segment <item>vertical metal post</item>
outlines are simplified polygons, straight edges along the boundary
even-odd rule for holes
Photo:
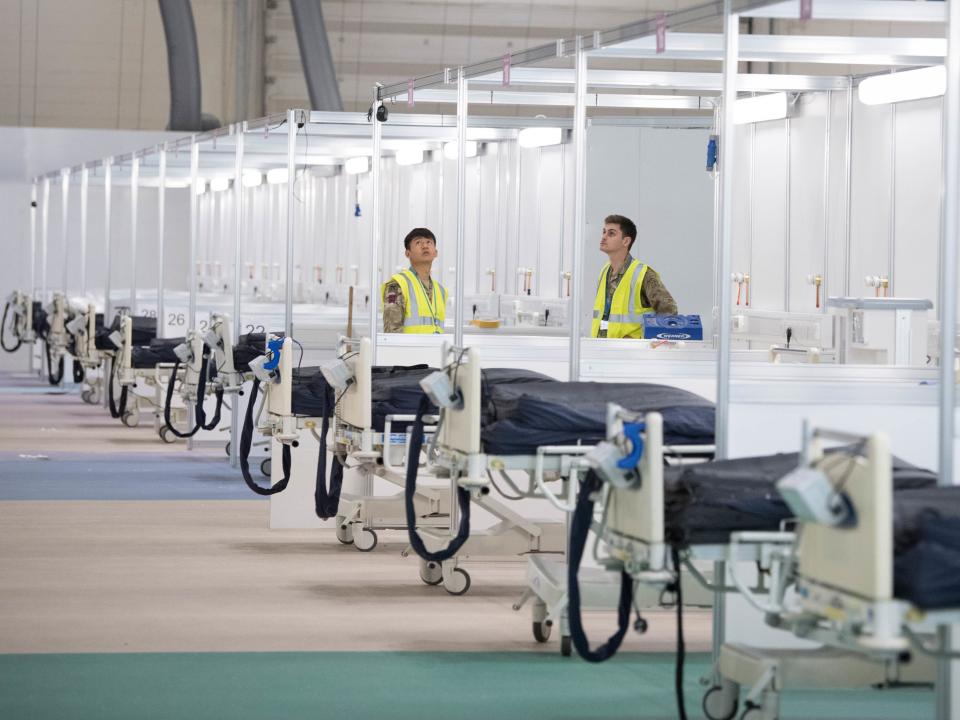
[[[561,144],[560,149],[560,221],[559,244],[559,264],[557,281],[558,283],[558,298],[564,299],[563,286],[564,284],[563,279],[566,250],[565,233],[567,177],[566,144]]]
[[[942,230],[940,318],[941,322],[940,353],[939,484],[946,486],[955,484],[954,469],[956,390],[954,373],[957,308],[958,256],[958,236],[960,232],[960,3],[949,3],[947,74],[946,93],[944,99],[944,184]],[[951,712],[960,700],[951,686],[953,663],[941,658],[937,663],[936,696],[936,720],[947,720],[958,715]],[[940,639],[948,651],[953,647],[953,627],[944,625],[939,630]]]
[[[293,109],[287,112],[287,168],[286,247],[285,306],[285,331],[286,337],[293,337],[293,301],[294,279],[295,226],[294,219],[294,189],[296,168],[295,163],[297,129],[296,113]]]
[[[245,121],[234,126],[235,148],[235,160],[233,189],[235,217],[235,254],[233,292],[233,321],[232,334],[234,343],[238,341],[241,330],[241,292],[243,256],[243,240],[245,227],[244,216],[244,188],[242,180],[245,145],[245,134],[247,126]],[[237,395],[233,401],[231,412],[230,435],[230,464],[234,467],[238,466],[240,429],[240,399]],[[225,352],[232,352],[232,348],[224,348]]]
[[[189,278],[188,329],[192,331],[196,325],[197,297],[197,284],[198,280],[196,267],[199,226],[199,191],[200,187],[199,168],[199,145],[194,135],[190,146],[191,158],[190,172],[191,178],[189,207],[190,217],[189,263],[188,268]]]
[[[588,62],[587,56],[582,46],[582,38],[578,35],[575,41],[575,98],[573,127],[574,165],[574,185],[573,230],[571,234],[573,246],[573,260],[571,281],[569,367],[568,376],[570,381],[578,381],[580,372],[581,330],[581,305],[583,280],[584,246],[586,152],[586,93]]]
[[[454,345],[459,348],[463,347],[465,280],[466,214],[466,133],[468,109],[468,83],[462,66],[458,69],[457,90],[457,207],[456,233],[457,247],[455,285],[455,312]]]
[[[730,13],[731,0],[725,0],[723,83],[721,126],[721,184],[720,291],[720,304],[718,314],[718,366],[716,420],[716,453],[718,460],[728,457],[729,445],[730,340],[731,332],[730,283],[725,281],[731,275],[731,258],[733,211],[733,187],[735,148],[735,127],[733,119],[733,106],[737,96],[738,32],[739,16]]]
[[[41,303],[46,303],[47,299],[47,281],[48,241],[49,210],[50,190],[50,181],[47,176],[43,181],[43,194],[41,214],[41,290],[39,299]]]
[[[131,235],[130,239],[131,245],[131,295],[130,302],[131,314],[136,315],[138,306],[137,297],[137,256],[138,234],[138,210],[139,186],[140,158],[135,156],[132,161],[130,187],[131,217]]]
[[[104,324],[108,326],[112,323],[111,306],[111,281],[112,259],[111,219],[112,211],[111,203],[112,193],[112,158],[108,157],[104,161],[104,226],[105,262],[104,303]],[[104,397],[108,394],[104,392]]]
[[[164,289],[165,285],[165,206],[167,159],[167,147],[164,143],[159,150],[158,207],[157,291],[157,305],[156,309],[157,321],[157,331],[158,337],[164,337],[166,325],[164,321],[165,315]]]
[[[829,241],[830,227],[829,219],[830,199],[830,176],[832,132],[833,91],[826,91],[826,102],[827,106],[825,118],[824,142],[825,146],[824,154],[823,207],[823,252],[820,273],[822,277],[822,286],[821,311],[826,315],[827,310],[825,300],[828,288],[830,259],[829,254],[830,245]]]
[[[71,173],[70,169],[65,169],[61,175],[61,221],[62,265],[63,263],[61,286],[65,298],[68,297],[69,261],[68,215],[69,187],[71,177]]]
[[[30,279],[29,292],[32,300],[36,298],[37,292],[36,273],[37,259],[37,211],[38,191],[36,179],[31,183],[30,224],[30,250],[31,262],[29,275]]]
[[[739,15],[731,13],[732,0],[724,0],[724,35],[723,90],[720,134],[721,194],[720,216],[721,222],[719,264],[720,274],[717,359],[718,363],[715,442],[717,459],[725,459],[729,453],[731,308],[731,287],[730,283],[733,211],[733,189],[735,146],[734,103],[737,96],[737,83],[739,44]],[[712,644],[714,667],[718,666],[719,656],[725,637],[725,594],[720,591],[714,593],[714,607],[712,633]],[[716,583],[721,586],[725,584],[727,565],[723,562],[716,562],[714,570]]]
[[[785,250],[784,263],[784,311],[788,313],[791,309],[791,256],[792,252],[791,213],[791,176],[792,172],[791,151],[791,121],[789,117],[784,120],[785,138],[785,181],[784,246]]]
[[[896,147],[897,103],[891,103],[891,130],[890,153],[890,183],[889,194],[890,198],[888,240],[888,291],[891,297],[895,295],[896,227]]]
[[[88,204],[89,170],[85,164],[81,170],[80,201],[80,295],[86,299],[87,287],[87,243],[88,221]]]
[[[377,116],[381,103],[378,97],[378,90],[373,88],[372,121],[371,194],[372,207],[370,237],[368,253],[370,265],[371,293],[371,301],[369,305],[369,337],[371,341],[372,361],[376,365],[378,340],[377,314],[380,302],[379,263],[381,208],[381,150],[382,128]]]
[[[845,158],[844,180],[845,186],[844,267],[843,290],[843,296],[850,296],[850,283],[852,242],[852,157],[853,135],[853,87],[851,79],[846,92]]]
[[[542,202],[543,194],[541,190],[542,170],[542,161],[543,149],[541,146],[537,151],[536,186],[538,189],[536,202],[537,206],[536,211],[536,246],[534,272],[534,278],[535,294],[541,296],[541,281],[542,269],[541,265],[542,249]]]

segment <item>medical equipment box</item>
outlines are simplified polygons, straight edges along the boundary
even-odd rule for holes
[[[675,340],[690,340],[703,341],[703,330],[700,315],[680,315],[672,316],[651,314],[643,315],[644,339]]]

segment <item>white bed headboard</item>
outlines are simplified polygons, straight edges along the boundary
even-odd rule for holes
[[[645,415],[644,449],[640,465],[642,481],[640,488],[611,488],[610,502],[606,527],[622,536],[652,545],[662,545],[664,541],[664,488],[663,465],[663,421],[660,413],[652,412]]]
[[[340,417],[344,422],[359,428],[368,429],[372,427],[372,348],[370,339],[365,337],[361,339],[358,343],[349,341],[341,344],[341,347],[350,349],[357,354],[351,354],[344,361],[351,370],[355,381],[344,390],[340,401]]]
[[[283,340],[278,367],[280,382],[271,384],[267,390],[268,403],[267,408],[271,414],[286,416],[292,415],[292,404],[293,340],[288,337]]]
[[[463,407],[459,409],[446,409],[443,423],[438,440],[439,445],[466,454],[477,454],[481,452],[480,440],[482,399],[481,394],[481,370],[478,352],[474,349],[460,350],[444,346],[441,356],[441,368],[460,358],[462,362],[457,370],[450,368],[451,380],[455,376],[455,386],[463,396]]]
[[[803,523],[798,549],[800,576],[804,579],[870,600],[882,601],[891,599],[893,592],[893,516],[892,469],[889,441],[885,434],[878,433],[867,438],[862,457],[853,460],[827,459],[829,469],[823,468],[833,483],[843,482],[843,490],[849,497],[856,512],[855,525],[851,527],[830,527],[813,523]],[[820,466],[824,457],[820,440],[815,440],[810,455],[810,463]]]

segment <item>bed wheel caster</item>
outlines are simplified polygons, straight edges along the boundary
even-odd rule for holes
[[[440,584],[443,579],[441,565],[437,562],[421,560],[419,573],[421,579],[425,584],[433,586]]]
[[[736,695],[725,694],[722,686],[714,686],[707,691],[703,698],[702,707],[704,714],[709,720],[733,720],[737,713],[738,707],[738,700]],[[747,707],[744,712],[744,717],[750,712],[751,708]],[[754,719],[759,718],[758,714]]]
[[[638,617],[635,621],[633,627],[635,632],[639,634],[645,634],[648,630],[648,621],[642,617]]]
[[[270,477],[271,473],[272,465],[271,458],[266,458],[261,462],[260,466],[260,470],[262,474],[266,477]]]
[[[532,624],[532,630],[534,638],[538,643],[545,643],[549,640],[551,633],[551,626],[544,621],[534,621]]]
[[[341,543],[347,545],[353,544],[354,541],[352,525],[346,523],[344,516],[337,516],[335,520],[335,531],[337,540]]]
[[[172,433],[169,426],[164,425],[160,428],[159,435],[161,439],[164,443],[171,444],[175,442],[177,438]]]
[[[81,392],[81,397],[82,401],[88,404],[94,405],[98,404],[99,400],[99,394],[96,390],[88,389]]]
[[[572,640],[570,636],[566,635],[561,637],[561,655],[564,657],[570,657],[572,654]]]
[[[377,534],[374,531],[367,528],[362,528],[357,532],[353,532],[353,544],[360,552],[370,552],[377,546],[378,540]]]
[[[138,425],[140,420],[139,411],[129,411],[123,414],[121,419],[122,423],[128,427],[134,428]]]
[[[471,583],[471,579],[468,572],[460,568],[455,568],[443,582],[444,588],[449,594],[457,596],[465,594],[469,590]]]
[[[761,720],[764,716],[764,712],[762,707],[751,702],[747,702],[743,712],[740,716],[740,720]]]

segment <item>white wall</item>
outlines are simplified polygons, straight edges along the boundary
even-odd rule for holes
[[[638,236],[632,254],[658,271],[666,286],[676,299],[681,314],[700,314],[706,327],[710,325],[713,301],[713,178],[705,169],[706,150],[709,133],[707,129],[674,129],[593,125],[588,136],[585,235],[582,320],[587,334],[600,270],[607,257],[598,250],[604,217],[612,213],[627,215],[637,224]]]
[[[892,296],[928,298],[937,304],[939,270],[941,161],[941,99],[870,107],[853,98],[849,198],[846,173],[847,96],[839,91],[830,98],[822,92],[800,96],[790,120],[765,122],[739,128],[734,224],[733,271],[752,275],[751,306],[758,309],[817,312],[815,289],[807,283],[807,275],[825,275],[827,295],[865,296],[874,294],[864,283],[864,275],[889,276]]]

